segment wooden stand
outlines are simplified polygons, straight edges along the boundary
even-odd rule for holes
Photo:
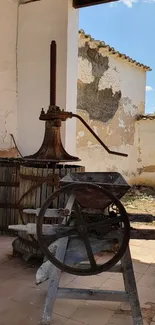
[[[138,295],[137,289],[131,256],[129,246],[119,264],[115,265],[112,269],[108,270],[108,272],[117,273],[122,273],[124,281],[125,290],[123,291],[98,290],[71,288],[65,288],[59,287],[59,285],[61,274],[61,270],[57,268],[48,261],[45,261],[41,266],[37,272],[36,276],[36,280],[37,284],[49,280],[49,285],[47,295],[45,301],[41,322],[41,325],[52,325],[52,316],[54,305],[56,299],[67,299],[96,300],[105,301],[128,302],[131,308],[131,313],[133,320],[133,325],[143,325],[142,317]],[[131,229],[131,239],[150,239],[150,240],[155,238],[155,230],[151,229]],[[56,249],[55,253],[55,257],[63,262],[65,259],[65,262],[68,257],[68,250],[66,250],[68,242],[68,237],[61,239]],[[36,224],[27,224],[26,226],[22,226],[22,230],[32,234],[36,233]],[[45,225],[45,232],[50,231],[51,227],[48,228],[49,225]],[[17,230],[21,225],[13,226],[9,227]],[[46,213],[48,214],[48,209]]]
[[[52,273],[50,278],[48,290],[43,310],[41,325],[52,325],[52,316],[55,300],[56,298],[61,299],[70,299],[93,300],[110,301],[125,302],[129,302],[134,325],[143,325],[142,317],[138,295],[131,257],[129,247],[121,261],[120,265],[116,265],[113,269],[109,270],[109,272],[118,272],[123,274],[125,291],[96,290],[87,289],[69,288],[63,288],[59,287],[59,283],[61,275],[61,271],[54,266],[52,266]],[[65,256],[65,251],[67,243],[67,238],[66,241],[56,252],[56,257],[63,260]]]
[[[51,262],[45,261],[41,266],[37,272],[36,276],[36,280],[37,284],[49,280],[49,285],[45,302],[41,321],[41,325],[52,325],[52,316],[54,305],[56,299],[71,299],[94,300],[108,301],[127,302],[130,304],[131,309],[131,313],[133,321],[133,325],[143,325],[142,315],[141,312],[136,283],[134,274],[132,261],[129,246],[126,251],[119,264],[116,265],[111,269],[107,271],[110,272],[122,273],[124,281],[125,290],[123,291],[97,290],[65,288],[59,287],[60,278],[61,276],[61,270],[56,268]],[[68,244],[68,236],[59,240],[59,246],[50,248],[55,252],[55,257],[64,263],[76,254],[70,251],[73,249]],[[151,240],[155,239],[155,229],[145,229],[137,228],[138,229],[131,228],[131,239],[138,239]],[[18,225],[10,226],[10,228],[16,230],[25,231],[29,234],[36,234],[36,224],[28,224],[26,225]],[[43,232],[47,234],[51,234],[52,230],[51,225],[45,224],[43,228]],[[132,221],[136,220],[141,221],[140,215],[134,216],[129,216]],[[52,214],[50,209],[46,211],[45,217],[51,216]],[[70,197],[70,205],[72,205],[74,198]],[[33,212],[28,210],[24,212],[31,213]],[[116,236],[120,239],[121,233]],[[152,221],[153,216],[150,216],[150,221]],[[105,236],[110,239],[110,234]],[[36,215],[38,215],[39,208],[36,212]],[[108,244],[108,240],[107,239],[107,246],[112,244]],[[144,216],[141,216],[144,222]]]

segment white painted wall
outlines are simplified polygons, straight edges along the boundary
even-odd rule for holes
[[[126,114],[133,115],[137,114],[144,113],[144,105],[140,107],[140,103],[145,103],[145,93],[146,77],[146,73],[144,69],[138,68],[135,64],[129,63],[125,59],[120,58],[116,55],[111,55],[108,51],[101,48],[99,51],[104,57],[108,55],[109,59],[109,68],[104,74],[99,83],[99,90],[109,87],[112,87],[114,93],[115,92],[121,90],[123,98],[130,98],[132,107],[134,105],[139,107],[139,110],[135,112],[131,106],[126,106]],[[81,70],[81,67],[79,63],[79,70]]]
[[[16,139],[16,135],[17,127],[16,129],[17,120],[17,110],[16,87],[16,44],[17,22],[17,16],[18,0],[11,0],[13,1],[5,0],[0,0],[0,42],[1,46],[0,51],[0,155],[6,156],[5,155],[4,151],[8,151],[13,146],[10,134],[11,132]]]
[[[78,23],[78,11],[71,7],[72,0],[59,0],[55,1],[47,0],[40,1],[24,5],[20,5],[19,10],[18,43],[18,144],[19,148],[24,155],[32,154],[41,147],[44,131],[44,122],[39,121],[39,116],[42,106],[47,110],[49,105],[49,64],[50,44],[51,40],[56,40],[58,52],[57,67],[57,105],[64,109],[75,111],[76,107],[76,91],[77,87],[76,83],[77,55]],[[67,133],[68,135],[64,141],[66,148],[70,153],[74,153],[75,147],[74,137],[76,139],[74,123],[68,122],[69,127]]]
[[[150,119],[143,120],[143,119],[136,122],[136,127],[135,140],[137,156],[137,168],[138,172],[136,177],[135,179],[135,183],[138,184],[147,186],[147,185],[151,186],[155,186],[155,147],[154,143],[155,133],[155,119],[152,120]]]
[[[132,184],[137,174],[138,163],[137,146],[135,142],[135,123],[137,114],[144,114],[145,102],[146,71],[140,68],[115,55],[110,54],[106,48],[101,48],[96,50],[109,59],[108,68],[100,79],[98,87],[98,92],[107,88],[112,88],[113,94],[118,91],[121,91],[121,97],[117,111],[113,117],[105,123],[99,120],[91,119],[88,113],[84,110],[78,110],[78,112],[86,121],[111,150],[127,153],[128,157],[126,158],[110,155],[97,143],[79,121],[77,124],[77,153],[87,171],[115,171],[119,172]],[[92,73],[92,65],[89,59],[79,56],[78,63],[78,78],[79,88],[84,86],[82,84],[89,84],[94,81],[94,77]],[[90,48],[96,48],[95,41],[91,41],[83,35],[79,35],[79,47],[85,47],[85,42],[89,42]],[[96,64],[96,69],[98,68]],[[102,102],[100,104],[102,107]]]

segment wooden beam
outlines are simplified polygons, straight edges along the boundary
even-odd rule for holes
[[[119,1],[117,0],[73,0],[73,7],[76,8],[76,9],[85,7],[94,5],[103,4],[111,2]]]

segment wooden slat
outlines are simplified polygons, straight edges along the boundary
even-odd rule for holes
[[[32,235],[36,235],[36,224],[34,223],[29,223],[25,225],[19,224],[21,225],[10,225],[9,228],[10,229],[18,231],[23,231],[27,232],[27,233]],[[57,225],[52,226],[51,224],[44,224],[43,223],[42,228],[43,235],[51,235],[55,234],[55,230],[59,228],[58,227]]]
[[[45,213],[44,218],[63,218],[63,217],[62,213],[65,210],[63,209],[61,213],[61,210],[59,209],[47,209]],[[23,212],[28,215],[34,215],[38,216],[40,211],[40,208],[36,209],[24,209]]]
[[[0,202],[0,208],[3,209],[18,209],[21,207],[16,204],[12,203],[7,203],[9,202],[4,203]]]
[[[19,182],[13,182],[9,181],[11,182],[7,181],[0,181],[0,187],[19,187]]]

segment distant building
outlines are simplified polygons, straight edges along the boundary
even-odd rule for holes
[[[128,158],[121,158],[117,156],[109,155],[84,127],[79,121],[77,124],[77,150],[78,156],[82,159],[82,163],[86,166],[86,171],[116,171],[120,172],[131,182],[135,182],[137,175],[137,170],[139,167],[139,150],[138,146],[136,121],[137,115],[144,114],[145,104],[146,72],[151,70],[150,67],[144,65],[117,51],[113,48],[103,42],[93,40],[90,36],[80,30],[79,35],[78,79],[77,113],[81,115],[110,149],[117,151],[128,153]]]

